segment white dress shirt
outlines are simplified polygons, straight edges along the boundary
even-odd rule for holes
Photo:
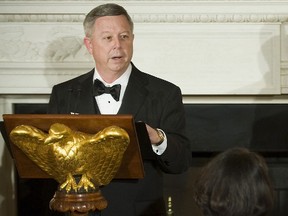
[[[112,83],[109,84],[104,81],[95,68],[94,76],[94,80],[99,79],[105,86],[110,87],[114,85],[119,84],[121,85],[121,89],[120,94],[119,101],[117,101],[109,94],[105,93],[101,95],[95,97],[98,106],[101,114],[117,114],[119,110],[122,103],[122,101],[128,82],[132,69],[131,63],[124,73],[122,73],[124,74]]]

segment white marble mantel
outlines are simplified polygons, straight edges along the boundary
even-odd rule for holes
[[[288,103],[288,0],[208,0],[197,1],[193,0],[136,0],[121,0],[113,2],[123,5],[131,15],[135,23],[135,42],[133,62],[142,70],[171,81],[180,86],[182,90],[184,102],[189,103]],[[48,102],[50,92],[53,85],[81,74],[93,68],[93,63],[82,42],[83,38],[82,22],[86,13],[98,4],[107,3],[107,1],[56,0],[58,1],[34,0],[19,1],[13,0],[0,0],[0,114],[13,113],[12,103],[44,103]],[[13,164],[4,147],[3,140],[0,140],[0,176],[7,176],[1,180],[0,199],[0,215],[16,216],[13,171]]]
[[[185,95],[274,95],[285,94],[287,90],[287,40],[288,1],[185,1],[124,1],[115,1],[124,6],[132,16],[135,23],[135,52],[133,61],[140,69],[169,80],[179,85]],[[82,42],[83,35],[82,24],[85,13],[97,5],[108,1],[35,1],[0,1],[0,94],[50,94],[52,85],[80,74],[90,69],[93,64]],[[30,82],[21,82],[25,79]]]

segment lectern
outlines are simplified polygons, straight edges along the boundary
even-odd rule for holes
[[[29,125],[47,133],[52,124],[59,123],[67,126],[73,130],[89,134],[95,134],[105,128],[112,126],[116,126],[125,130],[129,134],[130,142],[123,156],[122,161],[118,170],[114,177],[116,179],[140,179],[144,177],[144,171],[139,143],[138,139],[139,133],[137,134],[135,123],[131,115],[81,115],[39,114],[4,114],[3,117],[5,129],[4,129],[7,136],[8,147],[11,151],[12,156],[15,162],[20,178],[51,178],[51,176],[37,165],[19,148],[13,143],[9,137],[9,135],[14,128],[21,125]],[[69,212],[73,215],[88,215],[88,212],[97,210],[100,211],[109,206],[109,201],[102,197],[100,189],[98,189],[87,192],[82,191],[75,193],[66,193],[58,189],[50,202],[50,208],[56,211],[65,212]],[[148,137],[143,137],[144,141]]]

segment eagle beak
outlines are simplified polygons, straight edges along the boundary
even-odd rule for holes
[[[52,134],[54,135],[50,135],[45,139],[44,143],[47,144],[49,144],[53,142],[57,141],[63,137],[62,135],[58,136],[60,135]]]

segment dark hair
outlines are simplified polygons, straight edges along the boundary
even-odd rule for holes
[[[244,148],[234,148],[219,154],[214,158],[202,169],[199,177],[196,181],[194,199],[203,211],[205,216],[264,216],[273,206],[274,196],[272,184],[270,180],[266,163],[263,157]]]
[[[83,23],[85,34],[87,37],[91,37],[92,36],[93,28],[95,22],[97,18],[105,16],[113,16],[124,15],[127,19],[131,28],[132,33],[133,31],[134,25],[132,20],[130,16],[126,10],[121,6],[117,4],[111,3],[106,4],[100,5],[91,10],[86,16]]]

